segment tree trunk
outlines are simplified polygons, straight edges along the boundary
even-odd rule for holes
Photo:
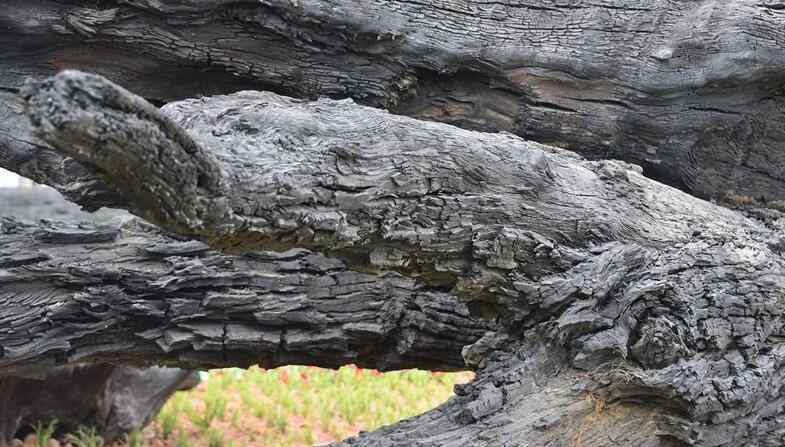
[[[736,0],[688,2],[656,0],[553,1],[495,3],[451,0],[364,2],[349,0],[256,1],[148,0],[6,0],[0,13],[0,88],[19,89],[27,76],[44,77],[66,67],[98,72],[154,101],[162,101],[248,89],[262,89],[299,97],[352,97],[367,105],[386,107],[399,113],[480,130],[506,130],[530,139],[571,149],[593,158],[618,158],[640,164],[648,175],[706,198],[764,202],[776,208],[785,197],[784,103],[782,73],[785,68],[785,13],[779,1]]]
[[[77,182],[88,180],[117,194],[118,203],[169,231],[203,242],[175,242],[139,223],[115,231],[52,225],[43,229],[6,221],[2,246],[11,247],[2,295],[10,304],[36,296],[28,311],[56,303],[40,322],[0,318],[1,369],[14,372],[43,361],[59,363],[102,359],[105,354],[123,361],[165,360],[178,365],[230,366],[281,359],[333,366],[352,361],[385,367],[421,366],[459,368],[461,361],[480,367],[477,378],[448,403],[417,418],[345,441],[347,445],[597,445],[661,446],[780,445],[784,436],[779,423],[785,411],[780,386],[783,380],[783,223],[777,210],[751,210],[768,221],[760,222],[644,178],[637,167],[614,161],[595,162],[506,134],[484,134],[411,119],[341,101],[306,102],[255,91],[168,104],[162,111],[102,78],[69,71],[23,90],[32,135],[82,166]],[[210,248],[251,253],[241,256],[219,255]],[[37,335],[34,340],[8,333],[8,328]],[[53,183],[67,191],[72,185],[59,175]],[[42,147],[28,163],[48,152]]]

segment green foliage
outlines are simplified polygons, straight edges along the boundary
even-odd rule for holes
[[[164,440],[168,439],[174,432],[178,425],[178,412],[173,404],[165,407],[159,412],[157,419],[160,429],[160,435]]]
[[[181,430],[178,433],[175,444],[176,447],[191,447],[191,442],[190,444],[189,438],[186,432]]]
[[[203,430],[209,430],[214,420],[223,420],[225,415],[227,402],[225,396],[223,395],[226,385],[221,383],[220,379],[215,382],[209,380],[204,398],[205,407],[204,411],[192,413],[192,422]]]
[[[136,429],[127,434],[125,439],[127,447],[146,447],[147,444],[144,439],[142,432],[138,429]]]
[[[217,370],[210,373],[207,380],[194,391],[177,393],[163,408],[157,418],[157,431],[165,440],[177,433],[174,445],[181,447],[231,447],[235,441],[239,445],[257,445],[259,439],[265,439],[264,445],[277,446],[312,445],[345,438],[361,430],[371,430],[426,411],[443,402],[451,395],[454,383],[468,380],[472,373],[444,374],[414,370],[386,373],[349,367],[333,370],[296,366],[290,366],[273,370],[264,370],[260,368]],[[227,441],[230,431],[232,442]]]
[[[40,422],[35,424],[34,427],[36,439],[35,442],[35,447],[48,447],[56,428],[58,421],[57,419],[52,419],[49,423],[45,425]]]
[[[88,428],[80,425],[76,433],[67,434],[66,440],[74,447],[103,447],[104,443],[102,438],[93,427]]]
[[[220,431],[211,428],[211,429],[207,430],[208,440],[208,447],[224,447],[224,443],[223,436]]]

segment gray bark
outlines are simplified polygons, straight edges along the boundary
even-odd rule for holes
[[[590,158],[620,158],[642,165],[646,174],[701,196],[732,201],[760,200],[771,206],[782,206],[785,172],[783,85],[785,16],[780,1],[734,0],[683,2],[636,0],[509,2],[502,3],[450,0],[363,2],[348,0],[231,0],[123,0],[95,2],[91,0],[5,0],[0,16],[0,88],[19,89],[27,76],[44,77],[66,67],[98,72],[150,99],[165,101],[253,88],[302,97],[352,97],[368,105],[386,107],[399,113],[480,130],[507,130],[527,138],[581,152]]]
[[[33,135],[29,120],[24,114],[24,102],[18,94],[0,90],[0,167],[16,172],[39,183],[46,183],[56,188],[65,196],[71,200],[82,204],[84,208],[94,212],[105,205],[110,205],[122,200],[117,194],[108,189],[104,183],[97,180],[94,171],[77,163],[73,160],[52,151],[50,147]],[[82,219],[86,218],[74,210],[63,206],[58,199],[42,195],[30,199],[22,206],[16,206],[10,194],[3,194],[4,203],[0,203],[0,209],[4,213],[28,213],[34,210],[37,218],[47,218],[56,217],[59,212],[64,217],[77,217]],[[50,213],[45,209],[31,205],[37,200],[43,200],[57,204],[57,209]]]
[[[445,405],[424,415],[345,442],[349,445],[703,445],[782,445],[783,297],[785,285],[781,215],[776,211],[751,210],[766,221],[754,220],[645,178],[635,166],[615,161],[596,162],[507,134],[485,134],[407,118],[343,101],[303,102],[268,93],[250,92],[177,102],[158,111],[143,100],[98,77],[68,71],[42,83],[28,86],[24,93],[35,136],[110,184],[126,202],[117,202],[171,232],[203,240],[203,255],[177,253],[163,281],[123,283],[138,274],[138,268],[112,274],[117,263],[142,261],[147,269],[161,268],[148,250],[111,258],[144,238],[142,226],[80,246],[64,243],[96,235],[95,230],[46,229],[36,238],[17,238],[18,252],[35,253],[55,244],[49,258],[88,251],[93,262],[55,274],[79,291],[54,295],[88,322],[63,336],[90,330],[89,344],[65,348],[59,361],[100,360],[103,351],[119,356],[227,366],[267,360],[266,325],[274,317],[258,311],[278,302],[276,283],[260,282],[209,260],[231,255],[206,254],[209,247],[242,252],[320,250],[277,274],[305,275],[317,282],[296,282],[306,288],[329,276],[328,264],[366,273],[346,273],[365,282],[393,281],[392,293],[351,302],[384,322],[384,307],[399,300],[437,307],[437,342],[403,353],[389,349],[382,358],[415,364],[461,349],[464,362],[480,367],[476,380]],[[189,290],[190,273],[227,278],[215,285],[220,300],[196,286],[195,296],[178,296],[192,307],[160,309],[159,304]],[[310,305],[315,312],[282,322],[283,326],[318,323],[325,304],[345,290],[326,288],[322,297],[298,293],[298,305]],[[0,344],[19,343],[0,362],[13,368],[45,358],[31,341],[6,337]],[[348,331],[344,325],[340,334],[373,351],[401,339],[378,331]],[[217,328],[240,322],[251,326],[250,331],[215,330],[213,306],[226,318]],[[24,275],[47,274],[49,260],[28,259]],[[297,357],[339,363],[342,356],[311,350]],[[244,255],[252,270],[280,261]],[[305,345],[332,331],[328,325],[308,332]],[[14,278],[6,299],[20,300],[20,283]],[[234,356],[234,346],[250,332],[252,338]],[[185,327],[168,338],[160,328]],[[181,245],[165,244],[165,257]],[[106,320],[107,315],[129,315],[128,319]],[[146,333],[137,330],[148,323],[156,327]],[[21,235],[37,229],[21,226]],[[108,328],[89,319],[109,321]],[[272,309],[276,317],[289,310]]]
[[[190,368],[260,365],[266,369],[293,363],[335,367],[351,363],[382,370],[418,367],[440,370],[466,369],[460,350],[494,329],[494,324],[472,316],[466,304],[447,293],[394,273],[362,273],[348,270],[344,262],[299,249],[279,253],[255,251],[236,256],[222,255],[201,242],[172,239],[143,221],[129,221],[119,228],[51,222],[28,224],[7,218],[0,221],[0,347],[0,375],[26,376],[62,364],[103,362],[142,365],[157,363]]]
[[[193,371],[174,368],[139,368],[123,365],[96,364],[73,366],[62,366],[51,368],[28,369],[29,377],[2,375],[0,379],[0,445],[4,445],[15,436],[20,439],[37,424],[47,424],[56,418],[59,433],[75,432],[81,425],[94,427],[105,440],[117,439],[134,429],[140,428],[147,424],[174,391],[191,387],[198,383],[198,376]],[[130,218],[127,213],[106,209],[94,214],[81,213],[77,206],[67,202],[54,190],[42,188],[28,189],[0,189],[0,217],[14,216],[23,220],[57,219],[118,225]],[[6,252],[9,248],[3,242],[0,246],[0,257],[7,261]],[[3,273],[8,274],[7,266],[3,265]]]
[[[104,209],[93,215],[82,213],[51,189],[0,190],[0,216],[12,214],[30,220],[53,217],[80,225],[47,219],[36,224],[0,217],[0,384],[0,446],[34,425],[56,418],[63,432],[73,431],[81,425],[94,426],[106,440],[116,439],[133,429],[146,425],[173,391],[192,378],[191,371],[172,368],[138,368],[124,365],[158,363],[194,367],[259,364],[268,368],[295,363],[334,367],[350,363],[381,369],[416,367],[444,370],[465,369],[461,348],[479,339],[495,325],[471,316],[466,305],[443,293],[433,293],[398,275],[370,275],[346,271],[341,262],[300,250],[281,254],[256,252],[240,256],[222,256],[200,243],[171,239],[146,223],[130,221],[126,214]]]

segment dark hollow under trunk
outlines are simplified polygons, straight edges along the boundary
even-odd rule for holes
[[[133,430],[142,428],[155,416],[166,401],[176,390],[192,388],[200,381],[196,372],[177,368],[139,368],[106,364],[89,364],[87,365],[57,367],[45,370],[36,378],[9,376],[0,376],[0,445],[4,446],[14,438],[23,438],[25,434],[33,432],[39,424],[44,426],[56,420],[56,434],[75,433],[80,427],[92,427],[107,442],[120,439]]]

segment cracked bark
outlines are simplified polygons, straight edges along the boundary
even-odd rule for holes
[[[592,158],[620,158],[642,165],[646,174],[706,198],[759,201],[781,207],[785,167],[783,85],[785,14],[779,2],[746,0],[689,2],[609,0],[595,3],[550,1],[534,3],[441,0],[366,2],[359,6],[352,0],[257,1],[253,0],[124,0],[96,2],[89,0],[6,0],[0,18],[0,88],[19,89],[27,76],[44,77],[66,67],[98,72],[152,100],[163,101],[257,88],[297,97],[352,97],[365,104],[390,108],[399,113],[480,130],[506,130],[534,140],[578,151]]]
[[[53,419],[58,419],[58,433],[74,432],[81,426],[93,426],[105,440],[119,439],[131,430],[145,426],[175,390],[189,388],[198,384],[199,378],[193,371],[174,368],[139,368],[123,365],[97,364],[81,364],[27,370],[36,377],[0,375],[0,445],[4,445],[15,436],[20,439],[37,424],[47,424]],[[117,225],[130,217],[126,213],[104,210],[95,214],[80,212],[78,207],[65,201],[53,190],[39,188],[26,190],[0,188],[0,216],[16,216],[25,220],[62,219]],[[0,238],[0,256],[7,262],[5,238]]]
[[[219,254],[200,242],[172,239],[143,221],[127,221],[120,229],[61,223],[28,224],[5,218],[0,225],[1,263],[0,300],[5,311],[0,319],[0,375],[24,375],[61,364],[106,362],[144,365],[156,363],[193,368],[260,365],[269,368],[293,363],[335,367],[351,363],[383,370],[418,367],[440,370],[465,369],[460,350],[494,329],[494,324],[472,316],[466,304],[446,292],[434,291],[396,273],[371,274],[349,271],[343,262],[303,250],[280,252],[255,251],[235,256]]]
[[[105,439],[114,439],[147,423],[170,394],[192,377],[190,371],[171,368],[142,369],[125,365],[165,364],[190,367],[258,364],[268,368],[292,363],[335,367],[350,363],[381,369],[417,367],[439,370],[465,369],[462,350],[496,326],[470,314],[467,306],[446,293],[431,292],[398,275],[371,275],[346,271],[341,262],[301,250],[278,253],[253,252],[240,256],[223,256],[201,243],[170,238],[144,222],[127,221],[128,217],[102,209],[99,222],[78,224],[46,220],[33,224],[0,217],[0,404],[0,445],[37,424],[57,418],[64,433],[85,424],[96,427]],[[0,214],[16,214],[30,220],[53,216],[76,223],[86,217],[49,190],[0,190]]]
[[[148,315],[91,327],[90,344],[66,348],[56,361],[99,359],[102,351],[125,360],[163,359],[225,366],[265,360],[264,319],[257,321],[258,308],[276,302],[274,284],[238,278],[231,268],[227,287],[273,288],[264,294],[224,293],[217,301],[199,289],[182,315],[202,321],[204,310],[214,304],[234,320],[253,325],[253,341],[238,348],[243,355],[225,355],[226,333],[186,322],[183,337],[125,329],[158,318],[159,327],[178,323],[165,311],[153,312],[163,297],[153,300],[133,294],[135,287],[164,289],[189,283],[177,277],[196,265],[214,275],[230,267],[205,260],[234,256],[247,262],[275,263],[252,255],[208,255],[208,247],[247,252],[301,253],[353,271],[352,276],[411,285],[394,287],[409,301],[421,291],[445,297],[422,300],[477,330],[471,339],[459,340],[451,330],[434,345],[384,355],[418,364],[447,357],[480,367],[477,378],[444,405],[422,416],[344,441],[348,445],[599,445],[661,446],[781,445],[784,435],[779,422],[785,409],[781,393],[783,348],[782,298],[785,287],[781,214],[773,210],[751,210],[761,221],[709,203],[643,177],[637,167],[616,161],[597,162],[506,134],[485,134],[393,115],[346,101],[299,101],[269,93],[249,92],[176,102],[159,111],[98,76],[67,72],[24,89],[26,107],[37,139],[82,164],[83,174],[120,195],[117,204],[150,219],[167,231],[197,239],[204,252],[197,261],[164,251],[168,264],[184,263],[185,268],[165,270],[171,281],[125,284],[108,294],[100,287],[114,287],[126,277],[110,274],[117,262],[144,262],[145,253],[90,265],[101,279],[99,285],[79,283],[83,267],[54,275],[67,281],[75,274],[75,291],[57,296],[88,319],[113,315]],[[95,231],[55,228],[17,242],[29,254],[89,233],[93,245],[57,248],[49,257],[105,245],[113,249],[92,251],[91,258],[124,251],[128,239],[95,238]],[[33,362],[35,342],[20,336],[14,350],[0,359],[0,364],[17,368]],[[20,271],[29,276],[61,264],[29,257]],[[344,329],[343,336],[358,337],[358,346],[377,352],[389,341],[386,333],[373,345]],[[316,363],[341,361],[312,350],[302,355]],[[145,238],[139,223],[115,237]],[[314,307],[337,293],[323,290],[325,297],[298,297]],[[327,272],[309,267],[306,274],[321,280]],[[5,299],[23,298],[16,282]],[[256,310],[228,310],[237,301]],[[386,294],[378,303],[382,308],[397,299]],[[13,224],[22,233],[36,229]],[[323,326],[311,334],[330,334]]]

